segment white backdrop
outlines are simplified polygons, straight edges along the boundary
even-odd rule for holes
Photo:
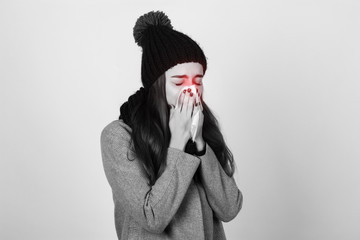
[[[228,239],[261,240],[317,240],[360,239],[360,173],[360,81],[360,32],[360,1],[333,0],[291,1],[282,0],[266,1],[256,0],[222,1],[161,1],[69,0],[63,1],[16,0],[0,2],[0,103],[1,111],[0,158],[0,239],[69,240],[76,239],[116,239],[111,191],[103,170],[100,149],[100,132],[110,122],[118,118],[120,105],[140,87],[141,48],[134,43],[132,29],[138,16],[152,10],[162,10],[169,16],[175,29],[186,33],[200,44],[208,59],[208,70],[204,79],[204,98],[217,116],[226,140],[234,155],[237,166],[236,181],[244,196],[243,208],[234,220],[224,225]]]

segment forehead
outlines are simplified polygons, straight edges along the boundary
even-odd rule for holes
[[[166,71],[165,73],[167,76],[178,75],[184,75],[184,74],[188,75],[192,75],[203,74],[203,68],[201,64],[200,63],[190,62],[186,62],[188,63],[184,63],[178,64],[171,68]]]

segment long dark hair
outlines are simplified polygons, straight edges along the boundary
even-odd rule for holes
[[[167,149],[169,146],[171,135],[169,124],[170,107],[167,103],[165,86],[166,82],[165,74],[162,74],[149,89],[148,93],[144,101],[138,103],[130,113],[130,119],[132,124],[131,141],[132,150],[136,157],[141,161],[146,174],[149,179],[149,186],[154,185],[156,181],[161,175],[165,169],[166,165]],[[214,152],[220,164],[228,176],[232,177],[235,171],[235,163],[233,159],[233,155],[225,142],[217,120],[210,109],[206,104],[201,97],[203,108],[204,120],[202,133],[204,141],[209,145]],[[185,148],[185,153],[189,146],[190,140]]]

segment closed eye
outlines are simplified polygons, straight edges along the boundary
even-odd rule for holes
[[[202,81],[203,75],[199,74],[197,74],[197,75],[193,77],[193,81],[192,82],[197,85],[202,85]],[[176,86],[179,86],[183,84],[185,80],[189,78],[187,75],[175,75],[170,77],[173,78],[182,79],[183,81],[179,83],[175,83]]]
[[[202,85],[202,78],[198,78],[195,80],[194,78],[192,82],[194,83],[192,84],[200,85],[198,86]],[[185,81],[181,81],[183,82],[175,83],[175,85],[179,86],[183,84],[184,82]]]
[[[202,85],[201,81],[200,83],[196,83],[195,81],[195,84],[200,86],[201,85]],[[179,83],[174,85],[179,86],[183,84],[184,83]]]

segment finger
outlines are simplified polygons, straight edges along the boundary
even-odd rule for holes
[[[189,97],[190,98],[188,91],[186,90],[184,94],[184,96],[182,104],[182,111],[185,111],[186,114],[188,110]]]
[[[181,91],[178,95],[175,105],[175,107],[177,110],[180,106],[181,108],[181,98],[183,93]]]
[[[194,102],[192,114],[193,116],[199,109],[199,103],[200,105],[199,101],[200,101],[198,94],[195,93],[194,98]]]
[[[195,97],[194,93],[191,91],[187,93],[188,97],[189,97],[187,107],[187,111],[190,116],[192,115],[193,107],[194,107]]]
[[[199,99],[200,101],[198,94],[199,93],[195,93],[194,98],[194,109],[199,103]]]
[[[186,95],[186,91],[184,92],[183,90],[180,95],[178,103],[179,105],[179,111],[181,112],[183,110],[183,106],[185,99]]]
[[[199,96],[199,102],[200,110],[203,111],[203,107],[202,100]]]
[[[194,105],[194,108],[192,116],[194,116],[199,110],[200,112],[200,104],[197,100]]]
[[[200,97],[198,92],[196,95],[196,101],[197,105],[200,105]]]

